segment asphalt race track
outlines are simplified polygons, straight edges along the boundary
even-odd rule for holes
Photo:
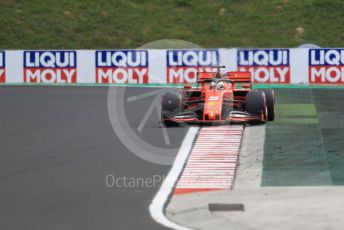
[[[119,140],[114,132],[110,123],[107,108],[108,87],[61,87],[7,86],[0,89],[0,119],[1,123],[0,140],[0,229],[13,230],[62,230],[80,229],[84,230],[139,229],[164,229],[154,221],[149,214],[148,207],[159,187],[160,183],[149,188],[143,187],[128,188],[120,187],[106,187],[106,175],[112,175],[116,177],[139,178],[151,178],[155,175],[163,176],[168,173],[170,166],[164,166],[150,163],[132,154]],[[157,121],[157,116],[151,116],[145,126],[144,139],[159,145],[162,139],[161,129]],[[146,98],[132,108],[127,109],[133,113],[128,117],[129,122],[137,123],[141,119],[149,104],[151,98]],[[168,130],[171,141],[171,148],[179,146],[186,132],[185,128],[173,128]],[[153,88],[127,88],[126,96],[149,91]]]

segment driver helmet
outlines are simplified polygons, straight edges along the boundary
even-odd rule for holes
[[[222,90],[224,89],[224,81],[223,83],[222,81],[217,84],[217,89]]]
[[[216,85],[216,83],[215,82],[211,82],[210,85],[210,89],[214,89]]]

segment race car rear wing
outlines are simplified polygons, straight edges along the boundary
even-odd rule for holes
[[[215,71],[211,72],[198,72],[197,75],[197,82],[201,82],[205,80],[216,78],[218,78],[222,76],[221,72],[220,71],[221,68],[225,68],[225,66],[212,66],[213,69],[217,69],[216,73]],[[217,76],[218,74],[219,76],[219,77]]]
[[[210,79],[214,78],[214,77],[216,74],[216,72],[198,72],[197,75],[197,82],[208,79]]]
[[[249,72],[228,72],[225,74],[226,78],[227,78],[234,82],[235,85],[234,88],[240,89],[236,87],[239,85],[236,83],[239,83],[241,87],[239,88],[250,89],[251,89],[251,73]]]
[[[248,83],[252,82],[251,81],[251,73],[249,72],[227,72],[225,75],[227,78],[235,82]]]
[[[251,82],[251,73],[249,72],[237,72],[239,71],[233,72],[228,72],[224,74],[222,74],[218,71],[219,72],[198,72],[197,75],[197,82],[199,83],[212,79],[216,78],[218,74],[220,77],[224,77],[224,79],[227,79],[234,83],[244,83],[244,85],[252,83]]]

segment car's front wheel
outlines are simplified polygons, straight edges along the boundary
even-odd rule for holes
[[[254,90],[249,92],[248,92],[246,96],[246,111],[251,114],[256,116],[260,116],[261,117],[260,121],[255,120],[248,122],[251,124],[262,124],[266,122],[267,114],[267,107],[266,100],[264,92],[256,90]]]
[[[180,93],[176,92],[167,92],[162,96],[161,105],[161,114],[162,124],[166,126],[175,126],[178,124],[170,120],[168,120],[181,111],[181,97]]]

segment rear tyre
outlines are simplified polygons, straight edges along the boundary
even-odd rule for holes
[[[264,92],[266,100],[268,114],[267,112],[267,120],[270,121],[274,121],[275,115],[275,111],[274,107],[275,103],[275,95],[273,90],[271,89],[263,89],[262,91]]]
[[[179,93],[175,92],[167,92],[162,96],[161,105],[161,113],[162,123],[163,125],[168,127],[172,126],[176,126],[179,124],[178,123],[168,120],[168,119],[173,117],[181,111],[181,96]]]
[[[267,114],[267,109],[266,100],[264,92],[255,90],[248,92],[246,96],[246,111],[251,114],[254,115],[259,116],[263,116],[263,119],[260,121],[251,121],[248,123],[253,124],[261,124],[265,123],[265,121]]]

